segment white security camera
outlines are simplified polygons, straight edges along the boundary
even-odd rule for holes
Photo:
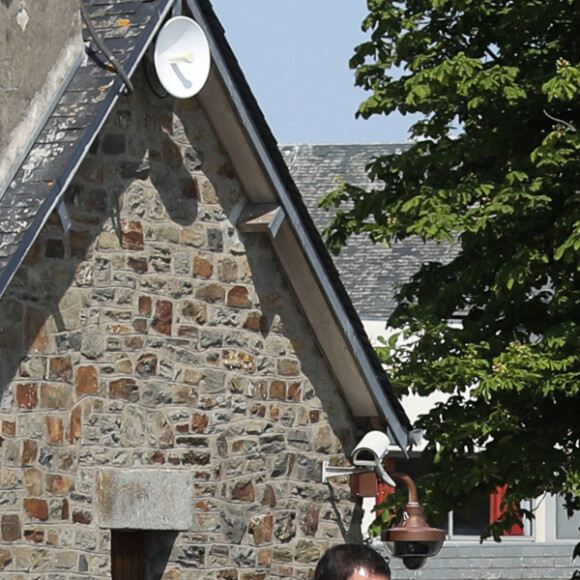
[[[385,470],[382,464],[383,459],[387,456],[390,442],[388,437],[385,433],[375,430],[367,433],[355,448],[351,459],[354,466],[361,467],[372,467],[383,481],[389,485],[395,487],[395,483]]]
[[[388,452],[388,448],[390,443],[388,436],[384,433],[378,430],[374,430],[367,433],[361,440],[355,448],[352,455],[352,461],[353,465],[363,467],[375,467],[380,464]]]

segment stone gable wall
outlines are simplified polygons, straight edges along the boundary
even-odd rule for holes
[[[276,262],[267,237],[240,234],[234,224],[245,196],[205,117],[195,100],[177,102],[152,96],[140,70],[134,97],[122,97],[69,188],[66,198],[73,229],[65,234],[56,215],[46,226],[0,304],[1,461],[0,466],[0,576],[6,580],[34,579],[110,578],[111,532],[102,526],[102,508],[113,500],[96,482],[108,469],[145,473],[158,469],[191,473],[194,491],[193,505],[184,497],[177,509],[193,515],[193,527],[178,533],[152,532],[151,545],[167,544],[163,578],[242,580],[269,578],[308,578],[321,552],[349,529],[352,507],[346,486],[321,484],[321,460],[344,462],[343,449],[352,447],[357,435],[344,403]]]

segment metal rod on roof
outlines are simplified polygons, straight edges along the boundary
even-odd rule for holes
[[[80,6],[82,17],[92,37],[97,45],[113,66],[115,70],[122,78],[125,84],[126,90],[126,94],[132,94],[134,91],[134,87],[126,72],[105,44],[103,40],[96,31],[88,14],[83,1],[81,0]]]

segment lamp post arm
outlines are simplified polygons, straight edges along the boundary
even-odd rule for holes
[[[406,474],[397,472],[394,472],[389,474],[395,481],[402,483],[407,487],[408,491],[408,502],[414,504],[418,504],[418,494],[416,485],[410,476]]]

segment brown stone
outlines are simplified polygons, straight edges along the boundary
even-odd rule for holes
[[[85,395],[98,394],[98,371],[96,367],[92,366],[82,366],[77,368],[76,377],[76,393],[79,398]]]
[[[261,501],[262,505],[266,506],[266,505],[272,508],[276,506],[276,495],[274,490],[271,485],[267,484],[264,489],[264,493]]]
[[[315,537],[318,530],[319,520],[319,516],[320,508],[312,504],[308,506],[303,525],[303,531],[306,536]]]
[[[36,384],[26,383],[16,384],[16,402],[19,408],[24,409],[34,409],[38,404],[38,388]]]
[[[218,284],[208,284],[210,285],[203,286],[198,289],[196,293],[196,297],[200,299],[204,300],[210,303],[223,303],[225,299],[225,289]]]
[[[48,432],[47,440],[49,444],[59,444],[63,443],[64,439],[64,427],[62,419],[59,417],[47,416],[46,421]]]
[[[148,270],[148,263],[146,258],[134,258],[130,257],[127,262],[128,267],[137,273],[140,274],[146,273]]]
[[[228,292],[227,302],[228,306],[240,308],[249,308],[253,305],[249,295],[249,292],[247,288],[243,286],[235,286]]]
[[[120,379],[109,383],[109,394],[111,398],[125,400],[131,402],[137,402],[139,399],[138,385],[134,379],[126,378],[128,379]]]
[[[258,331],[262,330],[264,317],[259,313],[249,313],[243,325],[243,328],[254,331]]]
[[[238,571],[235,569],[224,569],[226,570],[221,570],[218,572],[217,579],[220,580],[238,580]]]
[[[147,296],[140,296],[138,303],[139,314],[145,316],[151,315],[152,311],[152,299]]]
[[[122,222],[121,226],[122,236],[122,246],[130,250],[140,251],[144,249],[144,241],[142,225],[140,222],[132,221],[128,222]]]
[[[43,521],[47,520],[49,516],[49,511],[47,502],[45,500],[34,498],[24,498],[24,506],[27,513],[30,517]]]
[[[257,554],[257,561],[259,566],[270,567],[272,563],[272,549],[268,548],[264,549],[260,549]]]
[[[50,474],[46,476],[46,487],[47,491],[53,494],[58,495],[62,495],[68,493],[74,489],[74,482],[70,478],[60,475]]]
[[[266,580],[267,576],[269,575],[265,572],[261,571],[258,572],[254,571],[246,571],[242,572],[241,580]]]
[[[320,418],[320,411],[316,410],[313,410],[309,411],[309,419],[311,423],[318,423]]]
[[[90,512],[86,510],[73,510],[72,519],[73,523],[77,523],[85,525],[91,524],[92,520],[92,516]]]
[[[251,481],[242,481],[236,483],[232,491],[232,498],[244,502],[253,502],[255,499],[255,490],[253,485]]]
[[[156,464],[163,464],[165,461],[165,454],[162,452],[158,450],[159,451],[155,451],[151,457],[151,463]]]
[[[71,414],[70,429],[69,436],[69,440],[71,443],[81,438],[82,434],[82,410],[80,406],[76,406],[73,410]]]
[[[4,420],[3,422],[2,420],[2,435],[6,437],[13,437],[15,436],[16,428],[16,423],[17,422]]]
[[[256,545],[260,545],[270,542],[272,538],[273,518],[271,514],[262,514],[257,516],[250,521],[249,528],[250,533],[254,536],[254,541]]]
[[[1,530],[2,540],[8,542],[19,540],[21,538],[22,532],[20,520],[18,515],[14,514],[7,514],[2,516],[0,526]]]
[[[270,398],[274,399],[285,400],[286,398],[286,383],[282,381],[272,381],[270,388]]]
[[[44,543],[44,531],[37,529],[28,529],[24,531],[24,537],[26,541],[38,544]]]
[[[212,263],[208,260],[198,255],[194,257],[193,270],[194,275],[204,278],[210,278],[213,273],[213,267]]]
[[[194,413],[192,420],[191,428],[194,433],[204,433],[209,423],[209,419],[207,415],[202,413]]]
[[[69,502],[67,498],[63,499],[63,500],[61,512],[61,519],[64,520],[69,520],[70,518],[70,509]]]
[[[154,328],[159,332],[170,336],[173,319],[173,305],[170,301],[159,300],[156,304],[154,324]]]
[[[25,466],[33,464],[36,461],[38,453],[38,444],[35,440],[25,439],[23,443],[22,456],[22,465]]]
[[[72,364],[70,356],[64,356],[62,357],[54,357],[50,359],[49,366],[49,378],[52,380],[58,380],[66,382],[72,382]]]
[[[301,383],[293,383],[289,385],[288,394],[288,399],[292,401],[299,402],[301,399],[302,390]]]

